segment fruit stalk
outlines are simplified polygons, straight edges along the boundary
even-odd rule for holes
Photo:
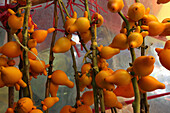
[[[50,65],[48,69],[48,74],[47,79],[46,86],[45,98],[49,97],[49,93],[50,83],[50,78],[48,78],[48,76],[52,74],[52,69],[53,65],[54,55],[52,49],[54,46],[56,37],[57,31],[54,31],[52,37],[50,49],[49,66]],[[55,23],[54,24],[54,28],[57,28],[58,22],[57,7],[57,1],[59,0],[54,0],[54,19]],[[48,113],[49,111],[50,110],[46,110],[45,113]]]
[[[73,62],[73,67],[75,74],[75,79],[77,94],[75,107],[77,107],[77,101],[80,100],[80,90],[79,86],[78,73],[76,62],[76,59],[74,53],[73,46],[71,46],[70,50]],[[63,4],[62,0],[58,0],[60,11],[62,15],[63,23],[64,24],[65,23],[65,19],[64,14],[62,7],[62,5],[64,9],[68,17],[70,17],[66,8],[65,7],[64,2]]]
[[[132,80],[133,87],[134,89],[135,99],[133,103],[132,104],[134,112],[135,113],[140,113],[140,94],[137,82],[137,78],[135,77],[133,77]],[[127,36],[127,38],[130,33],[129,30],[130,32],[130,26],[128,21],[124,15],[120,12],[118,14],[120,15],[125,22],[126,24],[127,31],[128,31]],[[132,61],[132,65],[134,61],[135,61],[136,57],[134,48],[130,48],[130,50]],[[134,74],[134,72],[131,72],[132,77]]]
[[[28,97],[32,99],[33,99],[31,86],[29,74],[29,62],[28,57],[28,53],[24,48],[23,53],[23,69],[22,74],[23,72],[23,78],[24,82],[28,83],[27,84],[27,87],[23,89],[23,95],[24,97]],[[23,40],[22,44],[25,46],[27,46],[28,38],[28,19],[30,14],[30,10],[32,3],[31,5],[31,0],[26,0],[26,5],[27,3],[26,7],[27,7],[25,10],[24,22],[23,27],[23,33],[22,31],[23,36]]]
[[[9,87],[8,90],[9,94],[8,92],[8,107],[11,108],[13,107],[14,101],[14,87]],[[8,42],[12,41],[12,36],[10,32],[7,32],[8,38]],[[9,59],[11,59],[10,57]],[[11,3],[11,2],[10,1],[10,3]]]
[[[147,93],[142,93],[141,91],[141,110],[142,108],[145,113],[149,113],[149,106],[147,98]],[[141,48],[141,56],[145,56],[145,46],[146,48],[145,44],[145,40],[144,38]]]

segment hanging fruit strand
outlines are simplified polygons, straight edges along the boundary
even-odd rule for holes
[[[28,97],[32,99],[33,101],[33,98],[31,86],[29,72],[29,63],[28,56],[28,52],[24,50],[23,53],[23,60],[24,58],[23,63],[23,78],[24,82],[28,83],[27,84],[27,87],[23,89],[23,95],[24,97]],[[27,46],[27,43],[28,39],[27,41],[28,35],[28,20],[30,13],[31,4],[31,0],[26,0],[26,4],[27,4],[26,6],[24,19],[23,30],[22,35],[23,33],[23,45],[26,46]]]
[[[137,79],[138,78],[134,77],[132,79],[133,88],[134,88],[135,99],[133,103],[132,104],[134,112],[135,113],[140,113],[140,94],[138,86]],[[130,27],[129,23],[124,15],[120,12],[118,14],[120,15],[126,24],[127,32],[128,30],[127,36],[130,34],[129,29],[130,31]],[[136,57],[134,48],[130,48],[130,52],[132,59],[132,65],[134,61],[135,61]],[[132,71],[131,73],[132,77],[134,74]]]
[[[53,32],[51,44],[50,49],[49,64],[50,65],[48,69],[48,73],[47,80],[46,85],[45,98],[49,97],[50,83],[50,78],[48,78],[48,76],[52,74],[53,65],[54,55],[52,49],[54,47],[57,31],[57,30]],[[54,0],[54,26],[53,27],[57,29],[58,22],[57,7],[57,1],[59,0]],[[49,112],[48,108],[45,112],[45,113],[49,113]]]

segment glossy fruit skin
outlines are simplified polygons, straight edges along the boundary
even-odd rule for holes
[[[26,87],[27,86],[25,82],[23,82],[22,77],[22,73],[18,68],[10,66],[11,67],[5,67],[1,66],[0,73],[1,71],[1,78],[3,82],[4,82],[6,86],[15,86],[13,85],[18,84],[22,86],[22,87]]]
[[[17,104],[16,108],[18,113],[27,113],[31,112],[33,107],[34,107],[33,104],[32,100],[31,99],[27,97],[24,97],[20,99],[17,103]]]
[[[111,74],[111,75],[106,77],[105,80],[107,82],[120,86],[122,86],[130,84],[131,80],[131,76],[127,71],[123,69],[118,69],[120,70],[117,70]]]
[[[86,105],[83,105],[77,108],[75,113],[92,113],[92,108],[91,110],[90,106]]]
[[[101,71],[96,75],[95,80],[98,87],[103,88],[110,90],[114,90],[115,88],[116,87],[112,84],[105,81],[105,79],[106,77],[112,75],[107,71],[103,70]]]
[[[37,74],[42,74],[47,75],[47,73],[46,68],[50,66],[49,65],[45,65],[45,63],[42,59],[41,62],[39,60],[35,60],[29,59],[30,65],[30,72]]]
[[[148,92],[153,91],[157,89],[165,89],[165,84],[162,83],[155,79],[155,78],[151,76],[147,76],[145,77],[141,77],[143,78],[139,79],[138,84],[141,89]]]
[[[56,30],[54,29],[56,28],[50,28],[47,30],[37,30],[33,32],[31,36],[33,36],[31,37],[37,41],[37,43],[43,43],[41,42],[45,41],[46,37],[47,37],[48,33],[50,33]]]
[[[138,21],[138,20],[142,19],[145,14],[145,8],[143,4],[138,2],[139,3],[135,3],[130,6],[128,10],[128,15],[130,19],[134,21]]]
[[[144,17],[142,19],[142,25],[148,25],[149,23],[149,22],[153,21],[157,21],[158,23],[158,20],[155,16],[151,14],[146,14],[148,15],[144,15]]]
[[[67,75],[65,74],[66,73],[61,70],[57,70],[53,72],[51,77],[51,81],[56,85],[65,85],[70,88],[73,88],[74,87],[74,83],[68,79]]]
[[[119,102],[118,101],[116,96],[112,91],[108,91],[104,90],[104,103],[106,107],[115,107],[121,109],[122,108],[122,104]]]
[[[57,95],[58,90],[59,86],[60,85],[57,85],[52,82],[50,82],[50,90],[49,91],[51,95],[51,97],[56,97]]]
[[[170,0],[157,0],[157,4],[164,4],[169,2]]]
[[[90,30],[87,30],[87,31],[80,33],[81,38],[82,40],[85,44],[89,41],[91,40],[92,35]]]
[[[85,106],[86,105],[91,106],[93,103],[94,105],[94,98],[93,91],[87,91],[85,92],[84,92],[81,98],[81,100]]]
[[[85,74],[87,73],[84,74],[80,77],[78,77],[79,82],[82,82],[80,83],[86,86],[89,86],[90,85],[92,81],[92,77],[90,75],[89,77]]]
[[[75,24],[70,25],[68,29],[68,33],[81,32],[79,33],[87,32],[85,31],[89,30],[90,26],[90,21],[88,19],[88,14],[86,10],[84,13],[84,17],[80,17],[73,23]]]
[[[165,24],[163,23],[161,23],[157,21],[152,21],[148,23],[148,26],[142,25],[141,28],[145,30],[148,30],[149,34],[149,36],[156,36],[160,34],[164,31],[165,27]],[[158,30],[158,28],[159,28],[159,29]]]
[[[71,110],[70,109],[73,107],[69,105],[67,105],[65,106],[61,109],[60,113],[73,113],[69,111]]]
[[[127,37],[124,33],[119,33],[121,34],[116,35],[112,41],[112,42],[109,46],[113,48],[117,48],[121,50],[124,50],[128,48],[129,46],[128,42]]]
[[[129,19],[127,19],[130,25],[130,30],[132,28],[136,28],[137,24],[136,26],[135,21],[132,20],[128,18]],[[120,32],[121,33],[126,33],[127,31],[126,27],[126,23],[124,22],[123,21],[122,26]]]
[[[24,18],[21,16],[22,17],[18,17],[14,14],[13,14],[9,16],[8,20],[8,24],[12,31],[12,33],[18,32],[16,31],[21,28],[23,25]]]
[[[11,41],[9,42],[8,42],[2,46],[0,48],[0,53],[1,53],[6,56],[12,58],[17,57],[22,53],[20,45],[16,42],[15,41]]]
[[[97,59],[99,69],[104,70],[106,69],[107,70],[109,65],[106,60],[106,59],[99,57]]]
[[[159,54],[158,52],[159,60],[162,65],[163,66],[167,69],[170,70],[170,58],[169,60],[170,54],[170,49],[163,49]]]
[[[141,56],[137,58],[136,58],[133,64],[133,71],[134,71],[136,75],[141,76],[147,76],[151,74],[154,68],[155,58],[152,56]]]
[[[92,19],[97,19],[97,21],[96,26],[99,27],[103,24],[104,20],[103,16],[100,14],[96,12],[96,14],[95,12],[93,16],[92,14]]]
[[[115,55],[121,52],[120,51],[120,50],[116,48],[108,47],[110,46],[106,46],[102,48],[100,52],[101,57],[105,59],[109,59]]]
[[[33,109],[30,113],[43,113],[41,110],[37,109]]]
[[[122,86],[117,86],[115,90],[112,92],[114,92],[116,96],[121,96],[122,97],[129,98],[134,97],[134,91],[133,87],[132,82],[130,84]]]
[[[109,0],[107,4],[107,8],[108,8],[110,12],[115,13],[119,12],[123,9],[124,5],[123,0]]]
[[[91,63],[86,63],[82,65],[81,70],[82,75],[83,74],[88,73],[90,69],[92,69]]]
[[[43,111],[45,111],[50,108],[56,103],[60,100],[59,99],[58,97],[49,97],[45,98],[42,102],[41,100],[41,104],[43,104]]]
[[[134,48],[140,47],[142,45],[143,41],[143,37],[140,33],[136,32],[131,33],[128,37],[128,41],[129,47]]]
[[[68,51],[68,49],[69,51],[71,47],[71,43],[70,39],[69,39],[66,37],[62,37],[60,38],[56,41],[54,46],[52,50],[54,53],[64,53]]]

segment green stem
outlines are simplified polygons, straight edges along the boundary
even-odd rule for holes
[[[134,113],[140,113],[140,94],[137,82],[137,78],[135,77],[132,78],[133,89],[134,87],[135,98],[134,102],[132,104]]]
[[[139,0],[135,0],[135,2],[139,2]]]
[[[135,99],[133,103],[133,107],[134,113],[140,113],[140,95],[138,86],[137,82],[137,78],[135,77],[133,78],[132,78],[132,82],[134,90],[135,95]],[[118,12],[118,13],[124,21],[126,23],[127,33],[127,38],[129,36],[130,32],[129,33],[130,29],[130,25],[128,21],[124,15],[123,16],[122,12]],[[132,59],[132,65],[134,61],[135,61],[136,57],[134,48],[130,48],[130,51]],[[132,77],[134,75],[134,72],[131,72]]]
[[[128,21],[125,16],[124,16],[122,12],[118,12],[118,13],[124,21],[126,25],[127,32],[128,34],[126,35],[129,35],[130,25]]]
[[[85,9],[88,13],[88,18],[91,23],[91,17],[88,5],[88,0],[84,0]]]
[[[48,78],[48,76],[52,74],[52,70],[53,66],[54,55],[52,49],[54,46],[56,37],[57,31],[54,31],[53,34],[51,42],[50,50],[49,65],[50,65],[48,69],[48,74],[47,79],[46,86],[45,98],[48,97],[49,97],[50,83],[50,78]],[[58,23],[57,8],[57,1],[59,0],[54,0],[54,17],[55,23],[54,24],[54,28],[57,28]],[[49,113],[49,110],[46,110],[45,113]]]
[[[64,4],[62,0],[60,0],[61,3],[65,11],[67,16],[70,18],[71,18]]]
[[[61,3],[61,0],[58,0],[58,2],[61,14],[63,22],[64,25],[65,22],[65,18],[63,10]]]
[[[31,85],[30,81],[29,70],[29,62],[28,57],[28,53],[24,48],[23,53],[23,78],[24,82],[28,83],[27,84],[27,87],[25,88],[23,88],[23,95],[24,97],[28,97],[32,99],[33,100]],[[24,22],[23,27],[23,33],[22,31],[23,37],[23,45],[26,46],[27,46],[28,38],[28,20],[30,13],[31,4],[31,0],[26,0],[27,8],[25,10]]]

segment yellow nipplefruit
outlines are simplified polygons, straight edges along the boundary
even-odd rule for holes
[[[81,103],[82,101],[84,105],[92,106],[90,105],[94,104],[94,98],[93,91],[87,91],[85,92],[84,92],[81,98]]]
[[[116,35],[112,41],[112,42],[109,46],[113,48],[117,48],[121,50],[124,50],[128,48],[129,46],[128,42],[127,37],[124,33],[119,33],[121,34]]]
[[[142,24],[144,25],[148,25],[149,23],[149,22],[153,21],[157,21],[158,23],[158,19],[153,15],[149,14],[148,15],[144,15],[144,17],[142,19]]]
[[[19,99],[17,103],[16,109],[18,113],[27,113],[31,112],[33,108],[35,108],[35,106],[33,104],[32,100],[31,99],[27,97],[22,97],[24,98]]]
[[[73,88],[74,87],[74,83],[68,79],[67,75],[66,74],[66,73],[61,70],[57,70],[55,71],[54,71],[50,77],[51,78],[51,82],[55,84],[56,85],[65,85],[70,88]]]
[[[93,19],[97,19],[97,23],[96,26],[99,27],[103,24],[104,19],[103,16],[98,13],[94,13],[93,18]]]
[[[143,37],[144,37],[148,35],[148,32],[146,31],[140,33],[140,27],[138,26],[135,31],[136,32],[132,32],[128,37],[128,41],[129,47],[134,48],[140,47],[142,45],[143,41]]]
[[[155,79],[155,78],[151,76],[147,76],[145,77],[141,77],[143,78],[139,79],[138,84],[141,89],[148,92],[151,91],[153,91],[157,89],[165,89],[165,84],[162,83]]]
[[[128,20],[130,27],[130,29],[135,28],[136,28],[137,24],[136,26],[136,22],[128,18],[127,20]],[[123,20],[122,26],[120,32],[121,33],[126,33],[127,31],[126,27],[127,27],[125,22]]]
[[[115,55],[121,52],[120,51],[118,48],[114,48],[107,46],[103,47],[101,44],[99,48],[98,46],[97,48],[100,53],[100,56],[105,59],[109,59]]]
[[[98,87],[103,88],[110,90],[114,90],[115,88],[116,87],[112,84],[105,81],[105,79],[106,77],[111,75],[112,74],[107,71],[103,70],[101,71],[96,75],[95,80]]]
[[[42,102],[41,100],[41,104],[43,104],[43,108],[42,106],[43,110],[44,111],[45,111],[50,108],[56,103],[60,100],[59,99],[58,97],[49,97],[45,98]]]
[[[104,103],[106,107],[115,107],[119,109],[121,109],[123,107],[121,103],[118,101],[116,95],[112,92],[114,91],[108,91],[104,90]]]
[[[123,69],[118,69],[120,70],[117,70],[111,74],[111,75],[106,77],[105,80],[107,82],[120,86],[126,85],[130,84],[131,80],[131,76],[127,71]]]
[[[107,4],[107,6],[110,12],[115,13],[119,12],[123,9],[124,5],[123,0],[109,0]]]
[[[147,30],[148,30],[149,34],[149,36],[155,36],[160,34],[164,31],[165,27],[166,27],[164,23],[161,23],[157,21],[152,21],[148,23],[148,26],[144,25],[141,26],[142,29]],[[159,28],[159,29],[158,30],[158,28]]]
[[[145,14],[145,8],[143,4],[138,2],[133,4],[129,7],[128,11],[128,15],[130,19],[134,21],[138,21],[138,20],[142,19]]]
[[[0,48],[0,53],[2,53],[2,54],[7,56],[8,57],[12,58],[17,57],[22,53],[20,45],[15,41],[12,41],[8,42],[2,46]]]
[[[133,71],[134,71],[136,75],[141,76],[147,76],[151,74],[154,68],[155,58],[152,56],[141,56],[137,58],[136,58],[133,64]]]
[[[82,33],[87,31],[90,27],[90,21],[88,19],[88,14],[86,10],[84,13],[84,17],[80,17],[76,20],[74,24],[71,25],[68,29],[68,33],[81,32]]]
[[[170,54],[170,40],[166,41],[164,48],[165,49],[157,48],[155,49],[158,54],[160,63],[167,69],[170,70],[170,58],[169,60]]]
[[[54,46],[52,50],[54,53],[64,53],[68,51],[69,49],[70,51],[71,45],[75,45],[76,44],[72,41],[70,41],[70,40],[72,36],[73,35],[68,35],[68,37],[62,37],[60,38],[56,41]]]
[[[72,18],[66,17],[66,22],[64,24],[65,31],[68,32],[69,27],[74,24],[77,19],[77,13],[74,11]]]
[[[37,41],[37,43],[42,43],[46,38],[48,34],[49,33],[53,33],[51,32],[55,31],[55,28],[50,28],[47,30],[37,30],[33,32],[31,36],[33,36],[31,37]]]

